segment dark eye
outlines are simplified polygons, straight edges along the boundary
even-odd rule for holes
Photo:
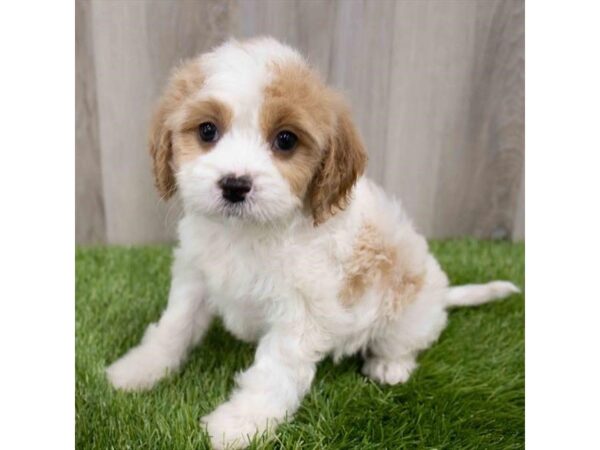
[[[294,149],[297,143],[298,138],[295,134],[289,131],[282,131],[277,134],[274,143],[274,147],[279,150],[284,151],[289,151]]]
[[[218,130],[215,124],[211,122],[205,122],[199,125],[199,136],[202,141],[207,143],[214,142],[219,138]]]

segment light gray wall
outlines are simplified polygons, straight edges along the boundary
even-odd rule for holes
[[[199,1],[77,0],[76,97],[76,238],[78,243],[105,243],[128,244],[172,241],[179,210],[178,204],[161,204],[154,190],[146,144],[148,117],[172,66],[184,58],[203,52],[230,36],[243,37],[269,34],[299,48],[332,84],[347,94],[370,155],[368,174],[401,199],[420,230],[430,237],[471,236],[522,239],[524,235],[524,9],[523,0],[205,0]]]

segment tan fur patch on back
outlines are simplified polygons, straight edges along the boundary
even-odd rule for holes
[[[345,265],[345,282],[340,292],[340,301],[349,308],[356,304],[370,287],[376,287],[381,290],[385,310],[390,313],[395,313],[399,311],[414,299],[423,286],[425,277],[424,273],[408,270],[410,262],[403,264],[397,247],[386,242],[380,230],[373,224],[367,222],[362,226],[355,241],[352,255]]]

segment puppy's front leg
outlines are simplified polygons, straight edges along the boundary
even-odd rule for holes
[[[174,263],[172,269],[172,279],[167,308],[157,323],[149,325],[140,344],[130,350],[122,357],[107,368],[107,376],[114,387],[125,390],[136,390],[149,389],[169,372],[176,370],[184,360],[189,349],[200,341],[211,321],[212,317],[205,302],[203,284],[199,273],[180,250],[176,250]]]
[[[314,341],[292,325],[272,331],[263,337],[259,343],[253,365],[236,378],[237,387],[227,402],[221,405],[214,411],[200,420],[206,428],[215,449],[230,448],[242,448],[247,446],[254,435],[273,431],[277,425],[296,411],[313,380],[317,361],[323,356],[308,343]]]

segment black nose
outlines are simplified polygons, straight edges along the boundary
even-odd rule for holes
[[[227,175],[219,180],[218,184],[222,191],[223,197],[230,202],[235,203],[244,201],[247,193],[251,190],[252,184],[250,177],[246,176],[242,176],[238,177],[233,175]]]

